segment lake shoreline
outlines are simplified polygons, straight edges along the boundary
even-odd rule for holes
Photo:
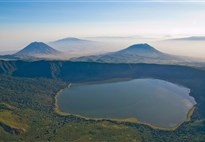
[[[177,129],[179,127],[184,123],[190,121],[196,107],[195,106],[195,105],[187,112],[186,119],[182,122],[173,127],[164,127],[156,126],[152,124],[141,121],[136,118],[103,118],[97,118],[87,117],[75,114],[70,114],[72,113],[62,111],[59,107],[57,98],[65,88],[64,88],[58,91],[55,96],[54,108],[54,112],[59,115],[64,116],[70,116],[70,115],[81,118],[87,120],[93,120],[100,121],[105,120],[109,121],[109,120],[121,123],[125,122],[130,123],[140,124],[148,126],[154,129],[162,130],[167,131],[173,131]],[[132,79],[130,78],[124,78],[122,79],[112,79],[108,80],[91,82],[79,83],[75,83],[74,86],[85,85],[89,85],[97,83],[108,83],[112,81],[116,82],[121,81],[127,81]],[[66,88],[70,88],[71,84],[71,83],[66,87]]]

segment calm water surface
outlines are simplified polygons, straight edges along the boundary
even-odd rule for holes
[[[190,89],[171,83],[166,81],[155,79],[134,79],[134,80],[118,82],[97,84],[90,84],[79,86],[72,86],[63,90],[61,94],[58,97],[58,104],[61,110],[70,113],[88,117],[93,118],[136,118],[139,120],[153,125],[167,128],[176,126],[178,124],[186,120],[186,116],[188,112],[196,103],[193,97],[189,96]]]

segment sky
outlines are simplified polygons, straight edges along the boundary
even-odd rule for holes
[[[40,41],[47,42],[67,37],[84,37],[107,36],[131,36],[135,35],[146,36],[173,36],[173,37],[181,35],[186,36],[195,36],[193,35],[201,36],[205,35],[205,1],[187,1],[183,0],[179,1],[159,0],[149,0],[139,1],[130,0],[126,1],[118,0],[74,0],[40,0],[0,0],[0,51],[15,50],[22,48],[27,44],[33,41]]]

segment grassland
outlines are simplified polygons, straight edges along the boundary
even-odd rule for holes
[[[7,127],[7,128],[12,130],[17,133],[22,133],[27,131],[28,127],[28,125],[26,125],[23,121],[22,123],[22,119],[17,116],[10,111],[0,111],[0,123],[3,127]]]
[[[24,121],[22,118],[15,114],[15,113],[17,110],[17,108],[6,103],[2,102],[0,104],[0,126],[1,126],[5,129],[6,129],[11,132],[14,133],[22,133],[27,131],[28,130],[28,126]]]

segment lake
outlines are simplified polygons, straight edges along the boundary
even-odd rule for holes
[[[189,95],[190,91],[188,88],[165,81],[157,79],[135,79],[133,80],[123,81],[91,84],[77,85],[73,85],[69,88],[65,88],[57,98],[59,107],[62,111],[87,117],[92,118],[111,118],[115,119],[136,118],[142,122],[150,124],[156,126],[165,128],[169,128],[174,127],[186,120],[187,114],[192,107],[196,104],[194,98]]]

